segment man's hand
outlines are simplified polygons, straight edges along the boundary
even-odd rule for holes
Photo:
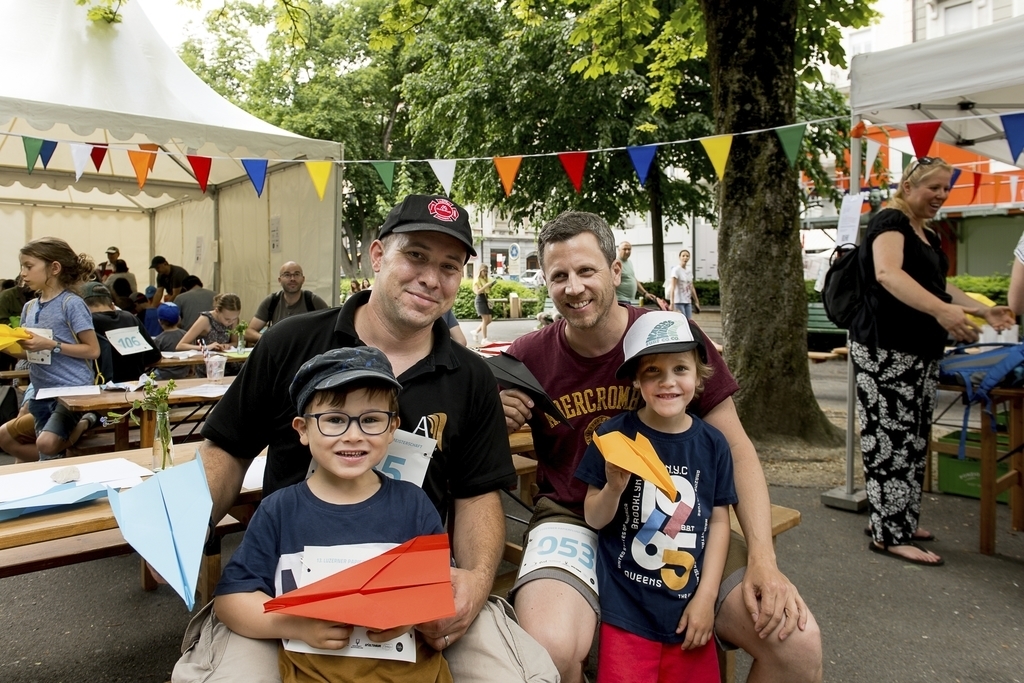
[[[523,427],[532,414],[534,403],[525,392],[513,389],[500,391],[500,395],[506,422],[507,431],[511,434],[517,431]]]
[[[805,629],[809,612],[805,603],[792,583],[774,566],[751,564],[746,569],[742,585],[742,591],[744,603],[754,622],[756,630],[762,640],[778,630],[778,640],[785,640],[796,628]]]
[[[448,647],[462,637],[483,607],[490,589],[490,583],[481,590],[481,579],[472,572],[452,567],[451,576],[456,612],[454,617],[434,621],[421,624],[416,627],[424,637],[425,642],[434,649],[440,651]]]

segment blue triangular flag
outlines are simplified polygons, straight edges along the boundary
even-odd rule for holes
[[[628,147],[627,149],[636,173],[642,185],[644,185],[657,149],[657,145],[645,145]]]
[[[1011,163],[1016,164],[1016,160],[1024,149],[1024,113],[1014,113],[1000,116],[1002,122],[1006,138],[1010,149]]]
[[[261,197],[265,184],[268,161],[264,159],[242,159],[241,161],[253,185],[257,192],[257,195]]]
[[[57,141],[44,140],[41,147],[40,154],[40,158],[42,162],[45,170],[46,169],[57,145]]]
[[[952,172],[950,184],[949,187],[951,191],[955,187],[957,180],[963,171],[959,168],[954,168]]]

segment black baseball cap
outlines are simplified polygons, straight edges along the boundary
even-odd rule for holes
[[[289,392],[299,415],[302,415],[307,405],[317,391],[337,388],[360,379],[373,379],[392,386],[399,391],[402,387],[395,377],[390,362],[383,352],[373,347],[361,346],[335,349],[316,356],[301,366],[290,386]]]
[[[155,269],[159,265],[166,264],[169,262],[162,256],[158,255],[153,258],[151,262],[150,269]]]
[[[456,204],[446,197],[439,195],[408,195],[401,203],[390,211],[379,232],[378,240],[391,233],[402,233],[422,231],[432,231],[444,233],[457,239],[467,247],[468,256],[476,256],[468,213],[464,208]]]

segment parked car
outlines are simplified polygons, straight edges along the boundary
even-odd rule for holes
[[[530,287],[538,287],[544,284],[543,276],[541,270],[530,269],[523,272],[519,279],[519,282]]]

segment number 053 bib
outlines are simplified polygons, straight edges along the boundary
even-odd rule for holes
[[[596,556],[597,532],[581,526],[555,522],[547,522],[538,525],[531,531],[523,552],[523,557],[518,576],[520,578],[538,569],[555,567],[570,572],[579,578],[597,594]]]

